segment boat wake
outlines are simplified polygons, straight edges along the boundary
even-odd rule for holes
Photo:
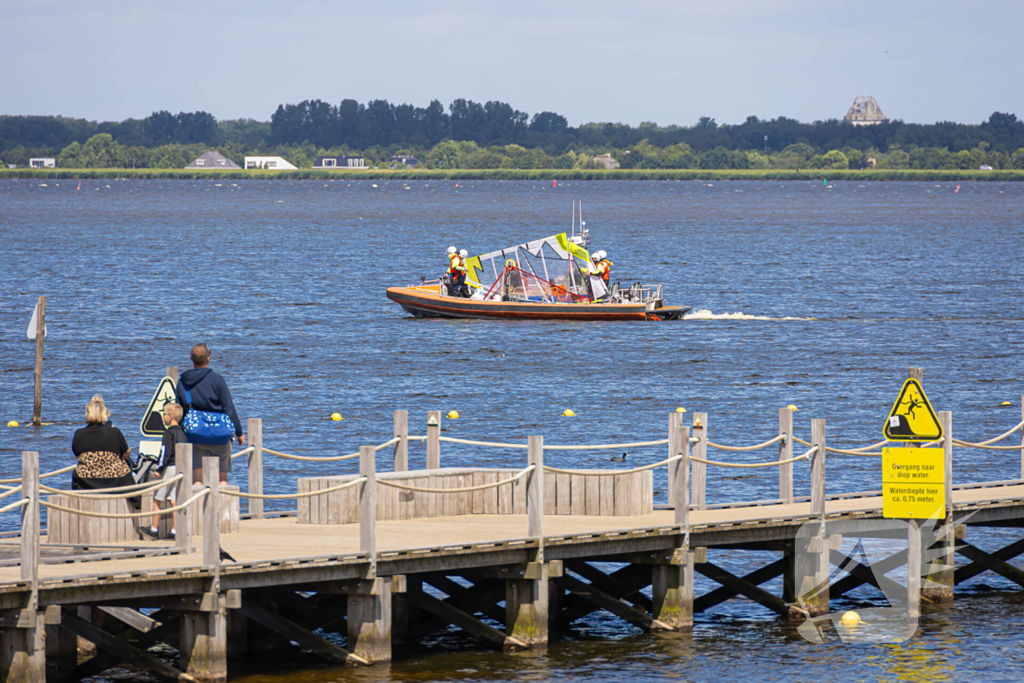
[[[773,317],[747,314],[742,312],[726,313],[715,313],[707,309],[700,309],[687,313],[683,317],[684,320],[716,320],[739,321],[811,321],[815,318],[791,317]]]

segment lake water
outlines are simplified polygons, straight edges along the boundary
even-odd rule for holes
[[[190,345],[206,340],[244,418],[262,416],[267,447],[299,454],[336,455],[391,438],[392,409],[409,409],[411,434],[423,434],[427,410],[460,411],[459,420],[444,420],[446,436],[519,441],[537,433],[553,444],[664,439],[668,414],[678,406],[708,413],[709,437],[720,444],[748,445],[776,435],[778,409],[794,403],[796,436],[810,438],[810,418],[827,418],[829,445],[849,448],[875,443],[909,366],[924,366],[924,386],[936,410],[952,410],[955,436],[970,440],[988,439],[1019,423],[1024,386],[1024,184],[1009,183],[916,183],[626,182],[398,181],[82,181],[0,181],[0,424],[31,421],[34,347],[24,334],[37,295],[49,297],[42,428],[0,428],[0,475],[17,476],[21,450],[39,450],[44,471],[71,464],[70,440],[93,393],[103,394],[130,443],[139,441],[138,422],[167,365],[187,367]],[[692,638],[647,637],[607,615],[586,619],[572,635],[540,654],[502,656],[450,634],[414,657],[369,672],[320,667],[298,655],[286,677],[253,673],[241,680],[603,680],[614,674],[655,681],[758,677],[767,680],[964,680],[986,667],[989,680],[1019,680],[1024,604],[1001,578],[984,573],[967,586],[952,610],[925,614],[920,635],[901,646],[811,646],[756,604],[734,600],[698,616]],[[581,200],[594,247],[609,251],[615,279],[665,284],[668,303],[694,307],[683,322],[595,323],[412,320],[384,296],[385,287],[440,276],[450,243],[477,254],[570,229],[572,200]],[[775,470],[709,471],[708,503],[775,497]],[[956,450],[956,483],[1020,477],[1020,453]],[[835,456],[827,469],[829,493],[879,488],[878,460]],[[296,475],[356,471],[356,462],[321,465],[267,458],[267,491],[290,492]],[[443,465],[520,464],[523,452],[442,445]],[[545,459],[554,466],[608,466],[608,452],[553,451]],[[1002,547],[1005,533],[970,531],[981,547]],[[663,448],[630,451],[630,462],[642,463],[665,457]],[[752,463],[773,455],[764,451],[714,455]],[[809,467],[796,463],[797,494],[808,493]],[[738,554],[721,560],[738,571],[753,559]],[[410,463],[422,467],[423,445],[411,446]],[[665,498],[664,472],[654,480],[658,499]]]

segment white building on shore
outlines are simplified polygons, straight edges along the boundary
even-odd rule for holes
[[[298,168],[280,156],[246,156],[244,160],[245,165],[245,169],[291,170],[295,170]]]

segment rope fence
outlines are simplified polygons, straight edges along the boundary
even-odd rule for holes
[[[79,499],[125,499],[138,496],[142,494],[162,488],[184,479],[184,473],[179,473],[174,477],[166,480],[160,479],[154,481],[129,486],[105,489],[77,490],[63,490],[53,488],[40,484],[40,490],[47,493]]]
[[[43,473],[39,475],[39,479],[43,479],[62,474],[72,471],[77,465],[77,463],[48,473]],[[16,477],[18,478],[0,479],[0,484],[18,484],[22,483],[22,477]]]
[[[707,446],[722,450],[738,452],[743,451],[752,451],[761,449],[784,440],[786,439],[786,434],[780,434],[772,439],[756,445],[740,447],[722,445],[707,441]]]
[[[262,452],[286,459],[311,462],[334,462],[352,459],[359,457],[359,453],[350,454],[341,456],[329,456],[325,457],[315,456],[302,456],[285,453],[264,447]]]
[[[604,471],[594,470],[569,470],[546,466],[543,468],[547,471],[562,474],[568,474],[588,477],[601,476],[616,476],[636,473],[649,470],[681,460],[683,456],[675,456],[656,463],[629,469]]]
[[[348,488],[367,481],[367,477],[364,476],[357,479],[335,486],[314,491],[292,494],[260,494],[241,492],[237,492],[221,488],[220,492],[226,495],[241,498],[265,500],[275,500],[300,499],[333,492]]]
[[[819,447],[813,446],[809,451],[801,455],[792,458],[781,460],[762,463],[731,463],[720,461],[708,460],[691,455],[690,459],[704,464],[730,468],[741,468],[746,469],[770,467],[774,467],[798,461],[804,460],[810,457]]]
[[[232,460],[242,457],[251,453],[255,451],[255,446],[250,446],[246,448],[231,455]]]
[[[39,505],[71,514],[108,519],[129,519],[151,517],[155,515],[165,515],[183,510],[193,503],[211,492],[210,488],[206,487],[179,505],[173,507],[156,510],[131,513],[104,513],[91,511],[79,510],[40,500]]]
[[[416,492],[431,493],[462,493],[478,491],[505,485],[517,481],[528,473],[534,470],[536,466],[531,464],[512,477],[504,480],[487,484],[466,487],[454,488],[429,488],[403,484],[382,479],[378,479],[376,483],[386,486],[394,488]],[[316,494],[323,493],[326,491],[323,490],[315,492]]]
[[[22,491],[24,487],[18,486],[10,489],[1,494],[0,495],[0,499],[2,499]]]
[[[0,514],[2,514],[15,509],[23,507],[31,503],[32,499],[28,498],[23,498],[19,500],[0,509]]]

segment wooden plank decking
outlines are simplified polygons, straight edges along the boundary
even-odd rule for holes
[[[288,570],[297,561],[322,565],[357,564],[367,561],[359,553],[359,524],[316,526],[298,524],[293,516],[273,519],[243,520],[239,534],[221,535],[221,546],[239,562],[222,564],[225,578],[250,571],[262,574]],[[467,515],[455,517],[377,522],[377,546],[381,575],[389,574],[388,559],[400,555],[429,555],[436,564],[444,557],[460,557],[457,563],[464,566],[466,553],[489,554],[492,544],[519,541],[522,547],[536,543],[527,539],[527,515]],[[768,528],[788,529],[812,519],[810,502],[691,511],[690,524],[695,544],[716,545],[747,540],[754,536],[769,538]],[[110,560],[92,563],[48,565],[40,566],[40,592],[57,585],[121,582],[128,584],[157,580],[153,573],[177,569],[193,575],[203,567],[201,551],[194,554]],[[572,554],[558,551],[559,547],[597,542],[601,535],[620,536],[634,541],[646,537],[653,539],[673,534],[673,511],[658,511],[649,515],[622,518],[560,515],[545,517],[545,542],[549,558]],[[954,504],[959,511],[982,509],[1002,520],[1024,518],[1024,484],[954,491]],[[827,517],[878,519],[881,515],[881,497],[829,500],[826,506]],[[17,566],[0,568],[0,594],[26,590]],[[171,542],[151,542],[146,547],[171,546]]]

